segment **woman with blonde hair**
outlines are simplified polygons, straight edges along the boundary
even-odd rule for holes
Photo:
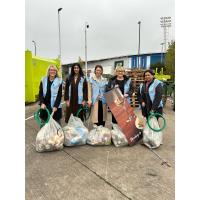
[[[110,79],[108,84],[106,88],[106,91],[112,90],[114,88],[119,88],[121,91],[125,99],[126,97],[127,99],[130,104],[130,99],[133,93],[134,87],[133,89],[133,84],[130,78],[125,75],[125,70],[123,66],[117,66],[115,70],[116,75]],[[117,123],[117,122],[114,116],[112,114],[112,123]]]
[[[98,126],[103,125],[101,126],[105,126],[105,122],[107,117],[107,109],[106,100],[104,96],[106,84],[107,84],[107,80],[106,79],[102,77],[103,71],[103,67],[100,65],[96,65],[95,68],[94,72],[94,76],[89,79],[88,84],[88,103],[89,107],[92,106],[91,113],[91,121]]]
[[[53,117],[60,125],[60,120],[62,117],[62,109],[61,105],[62,91],[62,79],[59,78],[58,74],[58,70],[55,65],[50,65],[47,70],[47,75],[44,77],[42,79],[40,83],[39,92],[39,105],[40,105],[42,110],[40,113],[40,118],[45,121],[47,120],[47,112],[45,111],[46,107],[48,109],[50,113],[54,112]]]

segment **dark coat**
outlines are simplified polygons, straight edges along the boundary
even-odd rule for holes
[[[43,95],[43,86],[42,82],[40,82],[39,93],[39,105],[43,104],[42,103],[46,105],[47,109],[52,113],[51,102],[50,104],[51,98],[51,86],[52,82],[48,79],[47,88],[47,92],[45,98]],[[58,92],[54,105],[57,109],[58,110],[54,113],[53,118],[54,119],[57,121],[59,121],[62,117],[62,108],[58,108],[61,102],[62,94],[62,83],[59,88]],[[44,110],[42,110],[40,114],[41,120],[42,118],[45,122],[46,121],[48,116],[47,117],[47,112]]]
[[[112,90],[114,87],[115,89],[115,86],[117,83],[116,84],[117,80],[117,76],[115,76],[111,78],[108,83],[106,87],[106,92]],[[124,96],[124,86],[126,83],[129,79],[130,78],[124,75],[124,81],[123,83],[124,85],[120,85],[119,88],[121,91]],[[129,97],[132,97],[132,95],[134,91],[134,89],[132,81],[131,81],[129,86],[129,90],[128,93]],[[117,122],[114,116],[113,115],[112,113],[112,123],[117,123]],[[121,88],[123,89],[120,89]]]
[[[141,92],[139,96],[139,101],[141,105],[143,101],[145,103],[145,107],[142,107],[142,113],[146,118],[149,115],[150,111],[157,112],[161,114],[162,114],[162,107],[159,107],[160,102],[162,99],[162,85],[160,82],[155,89],[155,97],[153,102],[151,101],[148,90],[149,90],[149,88],[154,81],[156,79],[153,79],[151,83],[148,86],[148,88],[146,88],[146,83],[145,81],[142,87]],[[139,90],[138,92],[140,92]]]
[[[117,76],[115,76],[111,78],[108,83],[106,87],[106,92],[111,90],[115,87],[116,83]],[[132,95],[134,91],[134,89],[132,81],[131,80],[129,87],[129,92],[128,93],[129,97],[132,97]],[[124,75],[124,86],[126,83],[129,79],[130,78]],[[122,92],[124,95],[123,91]]]
[[[77,112],[81,107],[83,105],[79,104],[78,103],[78,85],[80,81],[80,75],[77,79],[76,83],[75,84],[74,77],[70,77],[66,79],[66,83],[65,87],[64,98],[65,101],[69,100],[70,102],[70,106],[68,107],[66,107],[66,112],[65,121],[67,124],[70,117],[71,113],[75,116],[76,116]],[[84,79],[83,88],[83,100],[86,101],[88,100],[88,90],[87,83],[86,79]],[[71,84],[71,91],[70,100],[69,97],[69,87]],[[83,116],[81,112],[80,115],[80,117],[83,121]]]

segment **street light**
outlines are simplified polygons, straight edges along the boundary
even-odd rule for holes
[[[89,25],[86,21],[85,24],[85,63],[86,75],[86,79],[87,77],[87,30],[89,27]]]
[[[61,42],[60,29],[60,12],[62,9],[63,8],[59,8],[58,11],[58,21],[59,35],[59,57],[61,61]]]
[[[140,69],[139,61],[140,49],[140,31],[141,21],[138,22],[139,26],[139,38],[138,51],[138,69]]]
[[[163,45],[164,43],[159,44],[162,45],[161,52],[161,65],[163,61]]]
[[[32,42],[34,43],[35,53],[35,57],[36,55],[36,43],[33,39]]]
[[[164,30],[164,51],[166,54],[167,44],[167,28],[171,27],[171,17],[161,17],[160,20],[161,26]]]
[[[62,9],[63,8],[59,8],[58,11],[58,21],[59,35],[59,55],[60,63],[61,69],[60,67],[61,71],[61,77],[62,75],[62,70],[61,57],[61,42],[60,29],[60,12]]]

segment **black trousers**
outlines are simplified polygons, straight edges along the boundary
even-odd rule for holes
[[[103,121],[103,105],[101,100],[99,100],[98,103],[98,123],[94,123],[98,126],[101,126],[99,125],[105,126],[105,121]]]
[[[62,117],[62,108],[58,108],[56,112],[54,113],[53,118],[53,119],[59,123],[60,125],[60,121]],[[45,110],[41,110],[40,114],[40,118],[44,121],[46,121],[48,117],[47,111]],[[52,113],[52,109],[50,105],[46,105],[47,109],[49,110],[50,114]]]
[[[142,107],[141,105],[142,113],[142,115],[147,118],[149,117],[150,113],[148,112],[146,107]],[[163,112],[163,108],[161,107],[157,109],[156,108],[155,112],[161,114],[162,116]],[[160,116],[156,116],[157,120]]]

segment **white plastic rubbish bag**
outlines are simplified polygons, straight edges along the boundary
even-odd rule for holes
[[[128,145],[128,141],[127,141],[126,137],[120,129],[118,125],[117,124],[113,124],[113,130],[111,130],[112,140],[115,146],[117,147],[126,146]]]
[[[146,124],[143,130],[143,142],[147,147],[152,148],[158,148],[162,143],[163,137],[163,133],[161,131],[157,132],[156,132],[149,128],[148,124],[146,122]],[[152,128],[157,129],[159,129],[160,128],[158,122],[156,118],[152,117],[149,122]]]
[[[64,135],[63,131],[61,127],[51,116],[49,122],[42,127],[38,133],[36,139],[36,150],[37,152],[41,152],[50,151],[59,150],[63,148],[64,136]]]
[[[87,140],[87,143],[91,145],[110,145],[111,143],[111,131],[107,128],[102,126],[98,126],[94,125],[94,129],[92,129],[89,133]]]
[[[68,122],[67,127],[66,125],[63,129],[65,137],[64,144],[65,146],[69,146],[82,145],[86,144],[86,142],[88,134],[88,130],[84,125],[80,118],[73,116],[73,114],[71,114],[71,115]]]

